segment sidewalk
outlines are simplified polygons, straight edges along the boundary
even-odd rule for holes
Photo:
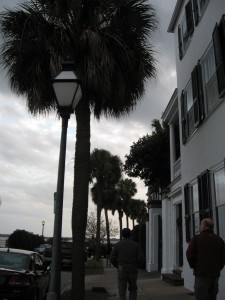
[[[161,279],[160,273],[156,272],[149,273],[141,270],[138,277],[138,300],[193,300],[195,299],[192,293],[188,290],[182,286],[174,286],[167,283]],[[118,300],[117,276],[117,272],[115,268],[111,267],[105,267],[104,272],[105,270],[105,275],[98,275],[86,276],[86,289],[94,290],[101,292],[105,289],[107,293],[109,300]]]

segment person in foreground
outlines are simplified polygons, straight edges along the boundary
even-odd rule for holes
[[[137,286],[138,268],[144,268],[145,264],[145,258],[143,253],[138,243],[131,239],[131,230],[125,227],[122,231],[122,235],[123,239],[115,245],[110,255],[110,261],[112,265],[118,269],[118,278],[119,300],[126,300],[126,296],[127,286],[128,284],[129,294],[129,300],[137,300]]]
[[[225,244],[222,238],[215,234],[214,235],[213,229],[214,225],[212,219],[206,218],[201,221],[200,228],[200,234],[194,236],[190,242],[186,252],[187,259],[190,266],[193,270],[195,277],[195,282],[194,289],[196,300],[216,300],[218,292],[218,281],[220,276],[220,272],[223,268],[225,263]]]

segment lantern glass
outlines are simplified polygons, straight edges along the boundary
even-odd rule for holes
[[[74,72],[70,70],[62,70],[55,78],[53,81],[53,86],[57,100],[59,107],[71,107],[72,110],[74,110],[80,99],[82,95],[82,93],[79,80],[77,78]]]

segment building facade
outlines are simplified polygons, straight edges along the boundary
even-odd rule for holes
[[[169,25],[168,32],[173,33],[175,39],[177,79],[177,88],[171,98],[163,114],[163,120],[168,122],[170,127],[171,184],[162,196],[162,273],[171,273],[175,269],[181,269],[184,281],[184,286],[193,291],[194,277],[185,256],[188,243],[193,236],[199,232],[200,221],[205,217],[211,217],[215,224],[215,230],[225,241],[225,0],[177,0],[175,8]],[[218,300],[225,299],[225,269],[221,274]]]

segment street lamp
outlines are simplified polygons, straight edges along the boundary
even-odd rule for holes
[[[62,65],[62,69],[59,73],[53,80],[53,86],[57,102],[58,111],[62,119],[62,125],[61,138],[59,158],[58,173],[57,188],[55,211],[53,242],[52,256],[51,273],[49,291],[47,295],[47,300],[60,300],[60,288],[61,282],[60,261],[61,239],[62,220],[63,204],[64,182],[65,168],[66,146],[67,133],[68,121],[70,117],[70,114],[74,112],[75,108],[79,101],[82,95],[80,80],[76,76],[74,72],[74,68],[73,64],[67,63]]]
[[[43,219],[42,224],[42,238],[44,235],[44,229],[45,221]]]

